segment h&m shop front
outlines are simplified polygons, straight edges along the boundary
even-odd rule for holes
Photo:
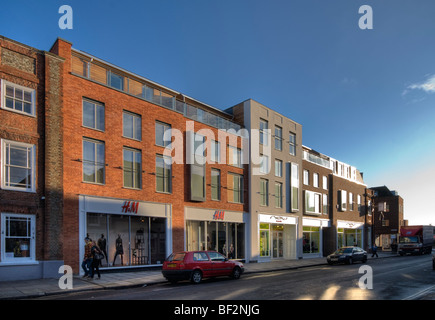
[[[159,203],[80,195],[79,202],[80,263],[84,257],[85,238],[89,237],[100,247],[105,257],[102,261],[102,268],[130,268],[157,265],[161,265],[165,259],[172,251],[171,212],[172,208],[170,204]]]

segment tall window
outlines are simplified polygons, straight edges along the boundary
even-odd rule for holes
[[[2,96],[1,103],[2,108],[29,115],[35,115],[35,90],[25,87],[3,80],[2,81],[1,92]]]
[[[221,177],[220,170],[218,169],[212,168],[211,171],[211,199],[214,200],[221,200],[220,187],[221,181]]]
[[[266,155],[262,155],[260,156],[261,160],[260,173],[268,174],[269,172],[269,157]]]
[[[232,173],[228,173],[227,178],[228,202],[242,203],[243,201],[243,178],[241,175]]]
[[[290,166],[291,171],[290,173],[291,177],[290,181],[291,185],[290,195],[291,207],[292,212],[298,211],[299,209],[299,168],[298,164],[294,163],[291,163]]]
[[[83,99],[83,126],[94,129],[104,131],[105,129],[105,108],[103,104],[98,102],[90,101],[92,100]]]
[[[281,177],[283,176],[282,167],[283,162],[280,160],[276,159],[275,162],[275,176],[277,177]]]
[[[292,155],[296,155],[296,136],[295,134],[290,132],[289,135],[289,153]]]
[[[189,152],[191,157],[193,161],[190,165],[190,200],[197,201],[206,201],[206,193],[205,154],[205,136],[195,133],[191,132],[192,136],[189,131],[190,138],[188,142],[192,145],[186,148],[186,152]]]
[[[141,187],[141,174],[142,170],[141,165],[141,151],[133,149],[124,148],[123,153],[123,160],[124,182],[124,187],[140,189]]]
[[[3,189],[19,190],[24,191],[35,191],[35,145],[32,145],[13,141],[1,140],[1,156],[2,154],[1,162],[2,166],[1,171],[1,185]]]
[[[264,206],[268,206],[268,180],[266,179],[260,179],[260,205]]]
[[[141,140],[141,116],[136,114],[125,111],[123,113],[123,136],[129,138],[137,140]]]
[[[309,172],[308,170],[304,170],[303,173],[303,181],[304,185],[309,185]]]
[[[211,140],[211,145],[210,160],[214,162],[219,163],[220,161],[220,142],[213,140]]]
[[[322,197],[323,197],[322,201],[323,207],[323,214],[327,215],[329,212],[328,207],[329,209],[328,204],[328,196],[327,194],[323,194]]]
[[[104,142],[88,139],[83,139],[83,181],[93,183],[104,184],[105,168],[105,147]]]
[[[156,191],[159,192],[170,193],[172,192],[171,188],[172,174],[171,162],[171,158],[161,155],[156,155]]]
[[[268,134],[268,121],[261,119],[260,120],[260,127],[259,131],[260,137],[260,144],[267,146],[269,137]]]
[[[340,211],[346,211],[347,209],[347,191],[343,190],[338,190],[338,199],[339,203]]]
[[[283,199],[282,187],[282,183],[276,182],[275,185],[275,207],[278,208],[282,208],[282,202],[283,204],[282,197]]]
[[[275,149],[281,151],[282,149],[282,128],[277,126],[275,126]]]
[[[165,147],[169,145],[171,142],[171,125],[163,122],[156,121],[155,126],[155,141],[156,145]]]
[[[319,175],[317,173],[313,173],[313,186],[315,187],[319,187]]]
[[[323,189],[327,190],[328,188],[328,180],[327,176],[323,176],[322,180],[323,188]]]
[[[228,164],[234,166],[238,167],[242,167],[241,158],[241,149],[232,146],[228,146],[228,160],[229,158]]]
[[[353,195],[350,191],[349,193],[349,210],[352,211],[353,211],[354,207],[353,199]]]

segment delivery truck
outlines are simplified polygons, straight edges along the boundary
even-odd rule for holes
[[[434,236],[433,226],[426,226],[420,225],[418,226],[410,226],[402,227],[400,231],[399,241],[398,246],[398,252],[400,255],[411,254],[430,254],[432,250],[433,240],[434,242],[433,234]]]

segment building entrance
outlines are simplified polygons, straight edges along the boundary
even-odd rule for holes
[[[273,225],[272,230],[272,257],[275,258],[283,258],[284,256],[284,252],[283,231],[283,226],[281,225]]]

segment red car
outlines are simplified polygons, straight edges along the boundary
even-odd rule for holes
[[[165,278],[172,283],[175,283],[180,280],[190,280],[195,284],[200,283],[203,278],[206,278],[220,276],[230,276],[235,279],[239,279],[244,270],[243,264],[239,261],[229,260],[221,254],[215,251],[184,251],[171,254],[163,263],[162,273]]]

